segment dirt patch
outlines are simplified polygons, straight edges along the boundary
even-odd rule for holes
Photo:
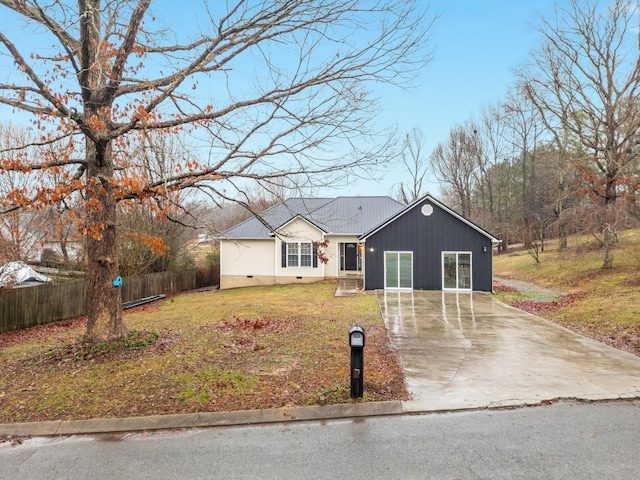
[[[60,334],[65,334],[70,330],[83,328],[86,326],[87,316],[50,324],[12,332],[0,333],[0,349],[11,347],[19,343],[37,340],[45,340]]]
[[[159,332],[139,331],[134,331],[122,340],[94,345],[83,342],[79,340],[67,343],[58,344],[28,361],[44,366],[50,364],[66,365],[70,366],[75,363],[92,362],[122,361],[137,358],[142,355],[160,354],[179,342],[180,336],[179,332],[164,331],[161,338]]]
[[[528,282],[518,280],[501,278],[496,278],[493,285],[497,284],[502,285],[503,290],[506,288],[512,289],[508,291],[517,291],[527,295],[530,301],[549,302],[561,297],[564,293],[559,290],[547,288]]]
[[[214,327],[216,330],[229,332],[238,331],[246,331],[253,332],[261,330],[269,332],[281,332],[292,329],[292,325],[290,321],[279,319],[278,320],[267,318],[243,319],[235,318],[234,320],[222,322]]]
[[[496,293],[511,293],[518,292],[518,290],[512,287],[503,284],[495,280],[493,280],[492,287],[493,292]]]

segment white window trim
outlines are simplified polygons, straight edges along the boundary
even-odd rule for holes
[[[383,251],[384,267],[384,289],[386,290],[405,291],[409,291],[413,290],[414,258],[413,251]],[[387,254],[394,254],[392,253],[398,254],[398,284],[400,284],[400,270],[399,254],[411,254],[411,287],[387,287],[387,265],[386,258]]]
[[[313,242],[285,242],[286,246],[286,250],[287,268],[313,268]],[[302,256],[309,256],[309,254],[302,254],[302,245],[311,245],[310,261],[310,265],[302,265]],[[297,245],[297,265],[291,265],[289,261],[290,255],[289,249],[292,244]]]
[[[441,251],[441,283],[443,291],[453,291],[466,292],[473,291],[473,253],[470,251]],[[457,288],[458,282],[457,270],[458,262],[458,254],[468,254],[470,259],[469,284],[470,284],[469,288]],[[444,259],[446,254],[456,254],[456,288],[445,288],[445,276]]]

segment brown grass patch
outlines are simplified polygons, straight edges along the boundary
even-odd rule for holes
[[[407,399],[408,394],[399,360],[391,347],[373,295],[334,298],[335,284],[311,285],[280,286],[184,294],[126,313],[126,322],[133,334],[123,342],[93,346],[82,344],[80,340],[84,327],[83,319],[0,335],[0,364],[3,374],[0,380],[0,423],[115,417],[219,411],[349,402],[349,365],[348,328],[357,323],[367,329],[367,347],[365,351],[365,401]]]
[[[640,256],[640,229],[621,231],[619,244],[613,251],[613,268],[602,269],[603,250],[595,247],[589,238],[577,237],[569,240],[569,249],[550,248],[541,254],[539,265],[525,255],[508,256],[502,255],[494,258],[494,269],[496,275],[520,280],[566,292],[563,296],[550,302],[537,302],[524,293],[499,290],[498,295],[501,300],[564,326],[579,333],[633,354],[640,356]],[[550,242],[548,246],[557,247],[557,242]]]

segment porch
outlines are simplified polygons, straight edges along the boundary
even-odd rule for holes
[[[338,286],[335,295],[337,297],[361,295],[365,293],[364,286],[364,280],[362,272],[341,272],[341,276],[338,279]]]

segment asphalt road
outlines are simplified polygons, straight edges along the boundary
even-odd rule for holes
[[[55,439],[33,438],[16,447],[6,443],[0,445],[0,479],[301,479],[459,479],[640,479],[640,401],[583,404],[564,402],[552,405],[511,410],[488,410],[439,414],[409,415],[258,426],[213,428],[145,434],[109,434],[97,436],[78,436]]]

